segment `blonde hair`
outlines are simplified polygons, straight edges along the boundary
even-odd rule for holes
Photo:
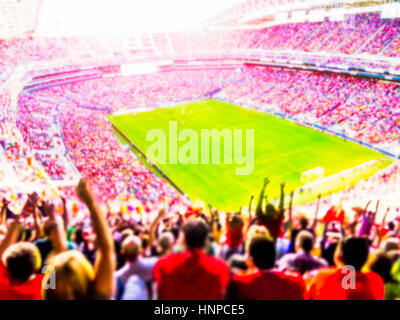
[[[13,278],[16,279],[26,281],[40,269],[41,263],[41,256],[39,251],[37,247],[33,244],[29,242],[19,242],[11,245],[6,249],[2,257],[2,262],[6,267]]]
[[[126,260],[131,261],[135,261],[137,258],[141,250],[141,241],[139,237],[132,235],[125,238],[126,239],[122,242],[121,249],[121,253],[125,258]]]
[[[92,266],[82,253],[76,250],[69,250],[56,255],[48,260],[48,264],[52,267],[55,272],[55,283],[56,285],[54,289],[42,289],[42,298],[49,300],[80,300],[91,299],[93,293],[92,288],[94,277],[94,270]],[[45,283],[49,281],[52,274],[47,272],[43,280]]]
[[[247,253],[249,252],[249,248],[252,240],[257,237],[257,238],[261,237],[273,241],[273,239],[270,234],[268,230],[265,226],[255,225],[254,225],[250,227],[248,231],[247,236],[245,247],[245,249]]]

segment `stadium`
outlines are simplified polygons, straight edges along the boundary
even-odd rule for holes
[[[220,300],[395,300],[400,298],[400,200],[400,2],[396,0],[293,0],[147,1],[142,3],[119,0],[0,0],[0,193],[1,201],[0,252],[0,300]],[[357,286],[343,287],[344,270],[349,270]]]

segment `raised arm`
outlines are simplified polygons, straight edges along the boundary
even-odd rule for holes
[[[38,207],[38,202],[39,198],[38,194],[35,192],[29,195],[28,194],[28,198],[27,202],[29,202],[29,205],[33,210],[34,223],[36,235],[35,236],[36,239],[40,238],[44,236],[44,233],[42,221],[42,217],[40,211]]]
[[[61,197],[61,198],[63,205],[63,216],[64,228],[67,233],[69,226],[69,214],[66,203],[66,199],[63,197]]]
[[[152,246],[154,241],[156,238],[156,231],[162,218],[165,216],[166,212],[167,211],[163,208],[161,208],[157,216],[154,220],[150,227],[149,232],[149,246]]]
[[[113,238],[106,220],[102,214],[91,191],[87,180],[81,179],[76,189],[76,191],[81,201],[85,203],[89,210],[91,217],[93,226],[96,236],[98,251],[96,259],[95,268],[94,291],[102,296],[111,298],[113,296],[114,288],[114,281],[113,274],[115,270],[115,255]]]
[[[281,188],[280,198],[279,207],[279,213],[282,215],[284,212],[284,203],[285,193],[284,191],[285,185],[284,181],[283,184],[282,182],[280,186]]]
[[[3,198],[3,205],[1,211],[1,223],[2,225],[5,224],[6,221],[7,209],[10,202],[7,199]]]
[[[57,254],[62,252],[68,250],[68,246],[66,234],[64,229],[62,225],[63,224],[60,217],[56,216],[54,208],[54,204],[47,202],[43,202],[43,208],[45,215],[50,219],[45,223],[45,227],[49,230],[49,237],[52,242],[53,251]]]
[[[390,207],[388,207],[383,217],[381,225],[381,229],[383,229],[385,227],[386,221],[387,216],[390,211]]]
[[[290,194],[289,208],[288,213],[288,219],[287,230],[292,230],[293,228],[292,212],[293,202],[294,195],[294,191],[292,190]]]
[[[254,195],[252,195],[249,202],[248,209],[249,220],[251,220],[252,216],[251,212],[252,212],[251,210],[253,201],[254,199]]]
[[[265,178],[263,186],[260,193],[258,202],[257,206],[256,213],[257,216],[261,216],[263,213],[262,205],[264,197],[265,190],[269,182],[269,179],[267,178]]]
[[[262,207],[264,199],[265,190],[269,182],[268,178],[267,177],[264,181],[263,186],[260,192],[258,201],[256,211],[256,216],[259,216],[263,214],[263,209]]]
[[[364,209],[363,214],[364,219],[367,212],[369,206],[371,202],[371,201],[372,200],[368,201],[365,208]]]
[[[319,194],[318,197],[317,201],[316,208],[314,215],[313,223],[312,224],[311,228],[315,233],[315,229],[317,224],[317,220],[320,204],[321,194]]]
[[[400,231],[399,213],[399,208],[396,208],[396,218],[395,218],[397,222],[397,226],[395,232],[395,236],[397,237],[399,235]]]
[[[373,216],[373,220],[372,223],[375,223],[376,218],[379,208],[380,200],[378,200],[376,206],[375,211]]]

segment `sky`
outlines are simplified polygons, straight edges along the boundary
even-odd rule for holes
[[[224,9],[243,0],[42,0],[38,23],[37,34],[49,36],[58,35],[72,35],[120,36],[137,32],[174,31],[192,31],[199,30],[206,19]]]

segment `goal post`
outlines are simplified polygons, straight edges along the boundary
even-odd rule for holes
[[[301,173],[301,180],[303,183],[307,183],[315,181],[324,177],[325,171],[325,169],[321,167],[317,167],[309,170],[305,171]]]

